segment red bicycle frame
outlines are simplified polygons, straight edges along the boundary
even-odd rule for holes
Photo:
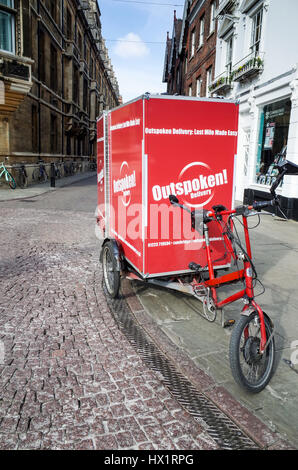
[[[245,239],[247,257],[243,254],[243,260],[244,268],[219,277],[215,277],[211,256],[211,250],[209,241],[208,226],[206,222],[204,225],[204,237],[206,248],[207,262],[209,274],[209,279],[200,284],[194,279],[193,286],[198,286],[202,285],[211,289],[213,301],[216,308],[220,308],[242,298],[247,298],[247,303],[241,312],[245,312],[248,308],[253,307],[258,313],[260,324],[261,337],[260,352],[263,353],[265,349],[267,339],[263,312],[259,305],[254,301],[254,294],[252,270],[250,259],[252,254],[247,220],[246,216],[242,215]],[[220,220],[216,211],[208,211],[208,217],[217,222],[224,239],[226,245],[233,258],[236,259],[237,256],[234,251],[231,241],[226,232],[224,232],[221,224],[222,216],[229,216],[237,213],[235,209],[230,211],[225,210],[220,212]],[[237,292],[221,301],[218,301],[216,290],[220,286],[240,280],[244,280],[244,289]],[[254,206],[248,206],[246,210],[252,210]]]

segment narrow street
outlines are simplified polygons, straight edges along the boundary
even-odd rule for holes
[[[101,286],[102,277],[99,269],[97,240],[95,236],[96,176],[54,192],[29,199],[1,203],[1,286],[0,339],[4,347],[4,360],[0,367],[0,449],[215,449],[219,447],[202,425],[189,415],[170,394],[157,375],[147,367],[119,329],[107,305]]]
[[[218,327],[203,320],[181,296],[161,290],[123,283],[123,293],[119,300],[113,301],[106,298],[102,286],[101,266],[98,261],[100,244],[95,235],[96,175],[54,191],[23,199],[2,202],[0,213],[2,246],[0,274],[1,278],[0,340],[2,355],[0,363],[0,448],[7,449],[161,450],[195,450],[284,449],[290,445],[275,430],[275,424],[268,428],[257,417],[247,397],[243,397],[231,382],[226,360],[228,337]],[[270,406],[270,393],[263,392],[255,404],[271,418],[265,406]],[[222,362],[218,369],[213,339],[220,347]],[[287,368],[291,380],[285,383],[288,397],[292,396],[293,374]],[[294,410],[285,395],[283,410]],[[224,388],[233,392],[233,399]]]

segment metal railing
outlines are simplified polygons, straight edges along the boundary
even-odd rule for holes
[[[240,80],[250,75],[261,72],[264,66],[264,53],[262,52],[257,53],[253,51],[253,52],[246,56],[237,63],[233,65],[231,75],[231,80],[235,81]]]

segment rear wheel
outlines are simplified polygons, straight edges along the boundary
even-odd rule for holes
[[[260,345],[261,341],[260,322],[257,312],[255,311],[249,317],[242,315],[235,325],[231,336],[229,353],[230,357],[230,365],[233,376],[236,382],[242,387],[248,391],[254,393],[258,393],[267,385],[271,378],[273,372],[275,355],[275,347],[274,338],[272,334],[272,328],[268,318],[264,316],[267,344],[264,354],[260,354]]]
[[[19,175],[19,179],[18,181],[20,188],[24,189],[25,188],[28,186],[28,180],[24,173],[20,173]]]
[[[113,298],[117,297],[119,293],[120,283],[120,273],[117,268],[117,264],[112,245],[109,241],[103,247],[102,261],[103,263],[103,273],[105,285],[109,295]]]

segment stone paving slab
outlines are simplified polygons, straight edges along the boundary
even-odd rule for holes
[[[188,414],[173,398],[154,372],[145,365],[119,329],[108,308],[101,286],[102,276],[97,258],[98,248],[94,234],[94,215],[88,213],[1,207],[0,235],[2,242],[0,273],[0,340],[4,346],[5,355],[0,366],[0,449],[98,449],[176,450],[217,449],[218,447],[203,427]]]
[[[136,320],[155,341],[166,356],[170,358],[180,372],[186,377],[216,405],[220,409],[229,417],[250,437],[258,444],[260,448],[268,450],[286,450],[293,449],[293,445],[288,441],[279,433],[271,429],[261,420],[247,408],[240,403],[224,386],[220,386],[217,382],[193,361],[190,356],[177,345],[152,317],[152,313],[147,310],[136,294],[138,290],[135,285],[127,280],[122,280],[122,286],[123,294]]]
[[[297,355],[298,326],[297,315],[298,294],[297,287],[297,267],[298,263],[297,246],[298,223],[293,221],[283,221],[264,214],[259,226],[250,232],[255,265],[260,279],[266,288],[265,293],[256,299],[273,320],[275,327],[275,338],[277,350],[277,357],[275,373],[266,388],[260,394],[250,394],[241,389],[234,381],[231,374],[228,355],[231,330],[221,328],[220,313],[215,323],[208,323],[200,313],[200,303],[182,294],[132,281],[132,289],[142,304],[143,310],[160,331],[171,342],[203,372],[211,378],[218,390],[224,391],[235,400],[235,404],[230,410],[232,416],[237,403],[242,405],[248,412],[259,419],[274,434],[279,434],[282,440],[288,441],[293,449],[298,449],[298,434],[297,430],[298,414],[297,409],[298,387],[298,374],[285,363],[284,359],[289,360]],[[238,319],[244,303],[240,301],[225,307],[225,319]],[[224,298],[237,290],[238,286],[219,289],[219,299]],[[256,293],[262,293],[263,287],[257,284]],[[254,226],[258,220],[249,220],[249,226]],[[229,408],[222,399],[222,405],[228,411]]]

